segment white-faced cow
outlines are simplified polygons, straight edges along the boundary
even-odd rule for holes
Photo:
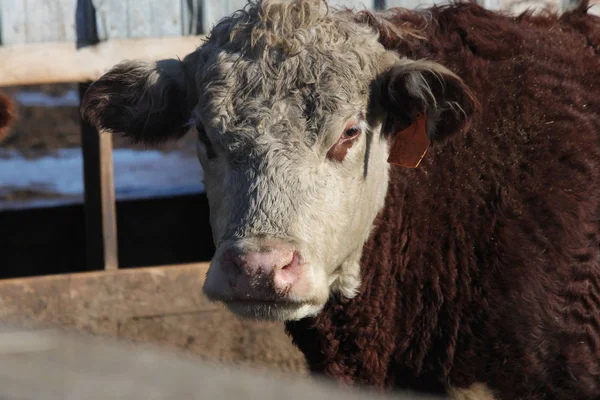
[[[459,3],[419,10],[395,9],[379,12],[333,9],[318,0],[256,1],[216,25],[205,43],[187,57],[156,62],[124,61],[92,85],[83,104],[84,113],[101,128],[150,144],[183,135],[191,118],[198,130],[197,152],[204,171],[216,251],[204,285],[206,295],[241,316],[284,321],[295,343],[304,352],[311,370],[346,383],[447,393],[457,399],[599,399],[600,387],[600,19],[587,14],[587,3],[563,15],[526,13],[515,18],[486,10],[473,3]]]

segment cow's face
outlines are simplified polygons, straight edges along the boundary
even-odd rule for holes
[[[384,204],[388,181],[388,153],[396,128],[407,126],[418,111],[427,112],[430,134],[441,121],[448,127],[461,125],[472,109],[469,94],[458,78],[438,64],[406,60],[384,50],[370,28],[351,22],[349,14],[327,15],[319,2],[303,0],[285,4],[256,5],[216,26],[209,41],[182,62],[171,60],[152,65],[132,62],[119,65],[93,85],[84,107],[99,125],[110,130],[123,132],[138,140],[151,141],[184,131],[180,128],[192,116],[198,132],[197,153],[203,168],[216,250],[203,290],[210,299],[224,302],[239,315],[278,320],[297,319],[318,313],[331,294],[353,298],[360,284],[360,257],[374,220]]]

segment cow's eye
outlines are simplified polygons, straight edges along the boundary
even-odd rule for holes
[[[209,159],[215,158],[217,155],[213,148],[213,146],[209,138],[203,125],[201,124],[197,124],[196,127],[197,132],[198,136],[198,140],[203,144],[206,150],[206,154]]]
[[[346,138],[353,138],[358,136],[359,134],[360,136],[361,131],[360,127],[356,126],[353,126],[348,128],[344,131],[343,136]]]
[[[327,154],[327,157],[332,160],[340,162],[344,160],[348,151],[353,145],[362,132],[361,128],[355,122],[348,125],[347,126],[335,144],[330,149]]]

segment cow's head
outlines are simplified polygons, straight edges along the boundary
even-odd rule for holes
[[[331,11],[322,1],[300,0],[284,2],[259,2],[219,22],[204,45],[182,60],[166,60],[156,63],[130,61],[121,63],[92,85],[84,100],[84,111],[99,127],[130,136],[133,140],[150,143],[183,135],[187,121],[193,120],[198,131],[197,152],[203,169],[216,251],[203,289],[210,299],[223,302],[240,315],[279,320],[297,319],[318,313],[331,295],[354,297],[360,285],[359,259],[375,218],[384,205],[388,182],[388,153],[398,131],[411,124],[417,112],[427,115],[427,134],[434,141],[457,132],[473,112],[473,97],[458,77],[437,63],[406,59],[381,47],[377,32],[356,20],[349,11]]]

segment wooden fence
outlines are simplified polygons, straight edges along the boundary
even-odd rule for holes
[[[201,43],[201,37],[222,17],[244,6],[245,0],[5,0],[0,0],[0,86],[69,82],[80,82],[80,95],[84,92],[89,82],[99,77],[116,63],[125,58],[153,60],[172,57],[183,57]],[[84,193],[86,216],[86,255],[87,268],[113,270],[118,268],[112,153],[112,139],[110,135],[102,135],[83,121],[81,127],[84,168]],[[558,10],[564,10],[576,5],[577,0],[479,0],[486,8],[503,10],[516,13],[528,8],[548,7]],[[330,4],[379,9],[396,6],[412,8],[432,4],[432,0],[329,0]]]

